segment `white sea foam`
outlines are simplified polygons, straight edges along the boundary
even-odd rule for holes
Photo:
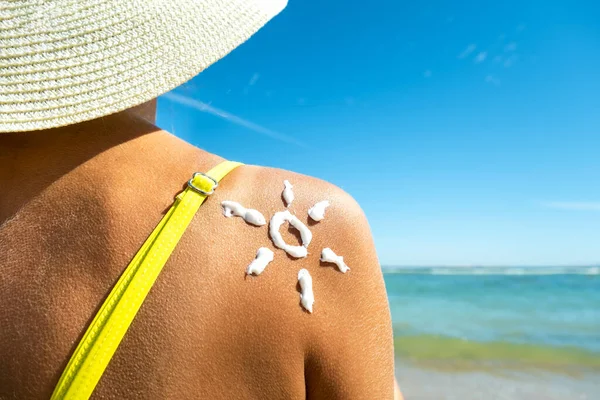
[[[600,267],[588,267],[584,274],[587,275],[600,275]]]
[[[382,267],[383,272],[389,274],[405,274],[428,275],[492,275],[515,276],[531,276],[554,275],[600,275],[600,267],[596,266],[585,266],[583,267]]]

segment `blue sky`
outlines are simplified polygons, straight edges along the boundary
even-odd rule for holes
[[[432,2],[291,0],[286,10],[242,46],[186,84],[159,99],[158,122],[161,127],[206,150],[247,163],[284,168],[325,179],[345,189],[359,201],[368,216],[382,265],[563,265],[600,263],[600,25],[600,5],[592,1],[493,1]]]

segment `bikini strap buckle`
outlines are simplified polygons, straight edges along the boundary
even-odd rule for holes
[[[214,191],[218,186],[219,185],[216,179],[215,179],[204,173],[200,172],[196,172],[188,182],[188,186],[193,190],[203,195],[208,196],[214,193]],[[212,182],[212,186],[209,192],[202,189],[194,184],[194,180],[200,176],[201,176],[207,179]]]

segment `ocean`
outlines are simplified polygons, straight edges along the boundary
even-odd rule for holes
[[[471,399],[600,399],[600,267],[549,268],[465,268],[402,268],[384,267],[384,276],[392,314],[397,362],[397,376],[408,400],[456,398]]]

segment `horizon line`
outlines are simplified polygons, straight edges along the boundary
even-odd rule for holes
[[[570,264],[538,265],[503,265],[499,264],[495,265],[403,265],[381,264],[379,265],[383,268],[591,268],[600,267],[600,262],[596,263],[584,264]]]

